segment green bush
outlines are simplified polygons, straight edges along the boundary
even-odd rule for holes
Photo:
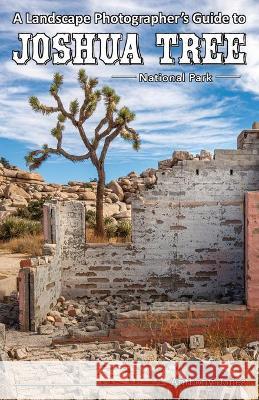
[[[29,203],[28,207],[18,209],[17,213],[15,214],[19,217],[25,219],[29,219],[37,221],[41,221],[41,220],[43,216],[43,205],[46,200],[47,199],[42,199],[40,200],[34,200]]]
[[[85,215],[85,219],[87,223],[87,225],[91,228],[95,228],[96,224],[96,212],[92,210],[87,210]]]
[[[107,237],[109,238],[116,237],[117,235],[117,225],[112,223],[110,223],[105,225],[105,232]]]
[[[91,183],[87,182],[83,184],[83,188],[88,188],[93,189],[93,187]]]
[[[10,169],[12,167],[7,159],[3,157],[0,158],[0,163],[5,167],[3,168]]]
[[[42,230],[42,226],[38,221],[34,221],[17,217],[12,216],[7,218],[4,221],[0,226],[0,240],[8,240],[14,238],[21,237],[25,235],[32,234],[39,234]]]
[[[123,221],[119,221],[117,227],[117,236],[124,237],[129,237],[131,235],[132,227],[131,222],[128,220],[121,220]]]
[[[105,217],[104,220],[104,225],[108,225],[113,223],[113,218],[111,217]]]

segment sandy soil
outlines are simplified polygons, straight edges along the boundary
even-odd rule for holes
[[[0,250],[0,278],[1,280],[1,276],[10,276],[14,275],[17,276],[20,266],[20,260],[29,257],[21,253],[15,254],[11,254]]]
[[[16,279],[18,275],[18,272],[20,268],[20,260],[26,258],[27,256],[23,254],[11,254],[0,250],[0,302],[5,296],[9,296],[12,292],[16,291]]]

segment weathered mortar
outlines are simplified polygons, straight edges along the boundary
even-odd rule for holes
[[[244,196],[246,191],[259,190],[259,150],[252,148],[247,149],[249,143],[253,142],[258,131],[252,130],[252,140],[247,132],[245,138],[242,132],[238,150],[216,150],[214,159],[210,161],[181,161],[171,169],[157,171],[157,183],[154,188],[145,192],[143,199],[135,200],[132,205],[132,218],[133,226],[132,243],[127,245],[94,245],[85,243],[85,228],[84,205],[79,202],[57,203],[55,212],[59,221],[57,225],[57,250],[60,255],[58,259],[62,269],[62,291],[65,296],[99,296],[109,294],[133,294],[137,296],[154,295],[167,295],[170,299],[181,300],[191,299],[198,300],[243,301],[244,297]]]

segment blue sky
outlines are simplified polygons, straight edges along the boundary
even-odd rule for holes
[[[142,66],[106,66],[101,62],[95,66],[87,66],[86,70],[89,75],[99,78],[100,85],[112,85],[121,97],[121,105],[128,105],[136,114],[136,119],[132,125],[140,134],[142,141],[141,151],[136,152],[131,149],[130,145],[119,139],[113,143],[106,162],[107,180],[124,175],[133,170],[140,172],[148,167],[156,167],[159,160],[169,158],[174,150],[179,149],[189,150],[196,154],[201,149],[236,148],[236,135],[242,130],[251,127],[252,122],[259,119],[258,105],[259,83],[259,54],[258,50],[259,38],[258,18],[259,12],[259,2],[255,0],[238,0],[234,2],[223,0],[201,0],[197,11],[197,2],[193,1],[181,0],[177,2],[166,0],[157,1],[153,0],[127,0],[123,2],[116,0],[108,0],[101,5],[98,0],[83,1],[51,0],[1,0],[0,19],[0,155],[9,159],[11,163],[25,169],[24,156],[29,150],[37,148],[46,142],[53,144],[50,130],[55,124],[55,117],[44,117],[32,112],[28,104],[28,97],[33,94],[39,97],[41,101],[50,104],[54,103],[48,92],[53,73],[59,71],[63,73],[65,79],[62,94],[65,104],[76,97],[80,98],[80,91],[76,81],[77,67],[69,64],[61,68],[50,64],[39,66],[32,61],[25,66],[17,66],[12,60],[12,51],[20,48],[17,38],[18,32],[46,32],[50,37],[59,32],[138,32],[140,36],[141,53],[146,63]],[[155,47],[155,33],[176,31],[201,33],[218,32],[247,32],[247,66],[205,66],[199,67],[159,66],[159,58],[162,50]],[[243,25],[194,25],[138,27],[107,25],[83,25],[78,28],[71,25],[62,26],[46,25],[15,25],[11,23],[13,16],[17,10],[23,14],[28,11],[32,14],[48,14],[54,11],[61,14],[92,14],[96,11],[105,11],[109,14],[154,14],[161,10],[164,14],[176,14],[182,11],[190,14],[196,11],[207,13],[211,11],[229,14],[235,12],[247,15],[247,23]],[[211,84],[189,83],[140,83],[136,80],[112,80],[110,76],[119,74],[158,73],[175,73],[183,71],[188,72],[210,72],[214,74],[239,74],[242,78],[233,80],[218,80]],[[90,163],[73,164],[61,158],[52,158],[38,170],[48,182],[66,182],[70,180],[89,180],[97,175]],[[84,152],[75,132],[69,124],[66,127],[65,149],[80,153]],[[90,121],[86,131],[90,134],[103,111],[100,107],[95,118]]]

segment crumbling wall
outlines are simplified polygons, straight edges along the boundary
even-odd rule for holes
[[[259,309],[259,192],[248,192],[246,195],[246,268],[245,272],[246,288],[246,301],[248,309]]]
[[[40,324],[45,318],[49,310],[56,304],[57,300],[61,293],[62,287],[62,257],[61,253],[62,249],[62,243],[65,242],[66,232],[61,228],[62,224],[62,213],[59,212],[59,208],[53,201],[43,208],[43,226],[45,243],[44,248],[45,256],[22,260],[20,263],[21,267],[18,279],[19,285],[19,319],[21,329],[25,331],[30,330],[35,331]]]
[[[21,261],[21,268],[19,272],[19,317],[21,330],[27,331],[30,330],[35,331],[40,324],[45,318],[49,310],[56,304],[57,300],[60,295],[62,282],[60,265],[57,260],[53,257],[44,256]]]
[[[73,202],[60,205],[60,212],[63,216],[61,229],[64,233],[64,240],[62,246],[62,290],[65,295],[72,296],[115,294],[130,294],[141,296],[149,295],[158,296],[164,295],[175,300],[202,300],[243,301],[244,297],[244,199],[245,191],[259,189],[259,155],[252,150],[240,150],[234,151],[216,150],[215,159],[210,161],[182,161],[172,168],[165,171],[157,171],[157,183],[154,189],[146,191],[143,198],[133,202],[132,207],[133,237],[130,245],[96,245],[84,243],[84,208],[82,204]]]
[[[258,131],[244,131],[238,139],[238,150],[215,150],[214,159],[188,159],[180,161],[168,168],[163,164],[163,168],[156,170],[156,184],[132,202],[132,242],[125,244],[94,244],[86,243],[85,220],[85,204],[79,201],[53,202],[45,207],[45,231],[48,244],[46,249],[51,255],[52,243],[56,242],[55,256],[51,258],[51,262],[30,270],[29,277],[34,295],[30,294],[30,309],[32,324],[37,325],[61,292],[67,297],[101,296],[112,295],[130,295],[137,296],[144,300],[148,297],[181,301],[196,301],[243,302],[245,298],[244,280],[245,270],[245,258],[244,201],[246,192],[259,190],[259,149],[251,147],[256,141]],[[256,268],[257,253],[250,246],[248,256],[253,258],[253,265],[247,264],[247,279]],[[247,239],[255,246],[257,228],[253,231],[247,227]],[[248,218],[252,219],[256,205],[248,194],[253,212],[247,211]]]

